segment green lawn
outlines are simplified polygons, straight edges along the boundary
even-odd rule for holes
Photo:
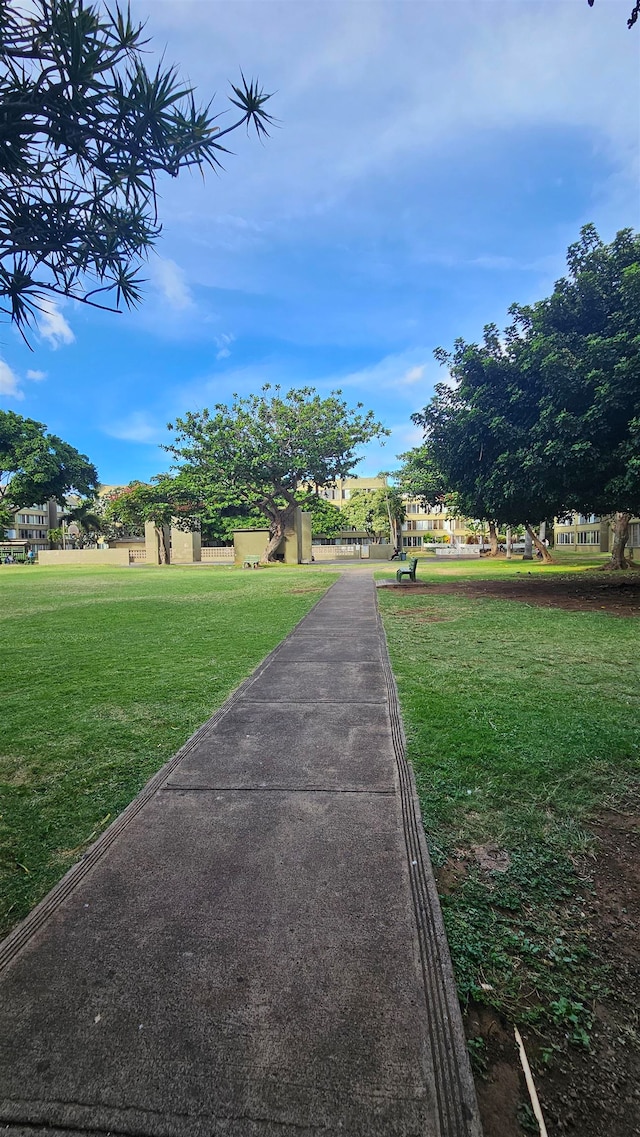
[[[416,773],[430,849],[436,866],[444,867],[443,908],[461,998],[490,1003],[514,1021],[558,1023],[579,1043],[588,1044],[592,999],[607,976],[591,956],[584,900],[589,890],[581,857],[594,849],[588,823],[591,815],[636,793],[640,778],[640,620],[605,614],[569,611],[465,594],[412,593],[381,589],[378,594],[405,721],[409,754]],[[564,573],[585,563],[565,560],[549,569],[516,561],[419,565],[419,577],[426,581]],[[508,865],[507,872],[491,871],[480,864],[487,851]]]
[[[551,575],[578,572],[603,565],[609,558],[608,554],[577,554],[559,549],[554,549],[552,554],[555,561],[551,564],[545,566],[536,558],[532,561],[524,562],[521,556],[514,555],[511,560],[501,557],[494,559],[486,557],[465,561],[417,552],[417,579],[469,579],[508,578],[523,573],[527,573]],[[376,574],[377,578],[394,577],[398,568],[408,568],[408,563],[394,561],[388,564],[383,564]],[[412,550],[407,550],[407,561],[411,558]]]
[[[226,568],[55,568],[1,566],[0,571],[0,630],[2,659],[0,773],[0,929],[5,930],[26,914],[160,767],[212,713],[311,607],[336,577],[331,572],[279,567],[254,573]]]

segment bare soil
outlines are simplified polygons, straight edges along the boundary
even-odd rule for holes
[[[609,970],[607,996],[594,1006],[595,1020],[589,1052],[570,1044],[559,1030],[544,1030],[544,1035],[521,1029],[549,1134],[569,1134],[581,1137],[636,1137],[640,1134],[640,812],[605,812],[590,827],[599,842],[596,857],[583,866],[591,887],[585,890],[585,910],[588,916],[592,952]],[[476,1085],[485,1137],[520,1137],[537,1132],[529,1108],[529,1098],[514,1038],[513,1026],[490,1008],[475,1004],[469,1007],[465,1019],[468,1039],[484,1039],[485,1069],[476,1073]],[[439,886],[443,892],[455,886],[457,876],[465,870],[454,860],[440,872]],[[543,1048],[556,1047],[550,1066],[543,1061]]]
[[[534,574],[524,570],[514,578],[503,580],[496,579],[392,584],[388,587],[417,595],[458,594],[518,601],[536,606],[553,607],[576,611],[593,612],[605,611],[609,614],[619,616],[640,616],[640,571],[629,569],[614,573],[597,570],[564,575],[541,576],[539,570]]]

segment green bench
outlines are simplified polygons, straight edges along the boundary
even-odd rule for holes
[[[408,568],[399,568],[396,572],[396,581],[400,583],[403,576],[407,576],[411,581],[416,582],[416,571],[418,560],[417,558],[411,558],[408,563]]]
[[[246,556],[243,561],[243,568],[258,568],[260,564],[261,556],[251,554]]]

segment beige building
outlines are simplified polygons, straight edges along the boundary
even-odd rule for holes
[[[467,519],[454,516],[443,506],[437,505],[426,508],[422,500],[406,498],[406,518],[402,526],[402,543],[404,548],[418,549],[436,543],[465,544],[472,535]],[[382,477],[359,477],[338,480],[331,485],[320,489],[319,495],[339,508],[343,507],[354,491],[372,492],[384,488],[388,485],[387,479]],[[348,542],[369,543],[371,538],[365,535],[346,530],[333,540],[337,544]]]
[[[49,530],[59,525],[59,509],[56,500],[52,499],[45,503],[24,507],[14,514],[13,525],[6,532],[6,536],[0,543],[3,555],[11,554],[19,557],[31,549],[36,553],[49,548]]]
[[[612,550],[614,526],[612,517],[601,518],[593,514],[586,515],[574,513],[568,518],[554,523],[554,542],[556,547],[570,551],[591,554],[601,552],[606,553]],[[631,518],[627,551],[640,555],[640,518]]]

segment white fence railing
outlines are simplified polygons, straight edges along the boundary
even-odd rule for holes
[[[361,555],[361,546],[357,545],[312,545],[312,554],[315,561],[344,559],[359,560]]]
[[[143,547],[138,547],[136,548],[129,548],[128,553],[130,563],[139,562],[146,562],[146,549]]]
[[[233,562],[234,558],[234,546],[205,547],[201,548],[201,561],[216,561]]]

